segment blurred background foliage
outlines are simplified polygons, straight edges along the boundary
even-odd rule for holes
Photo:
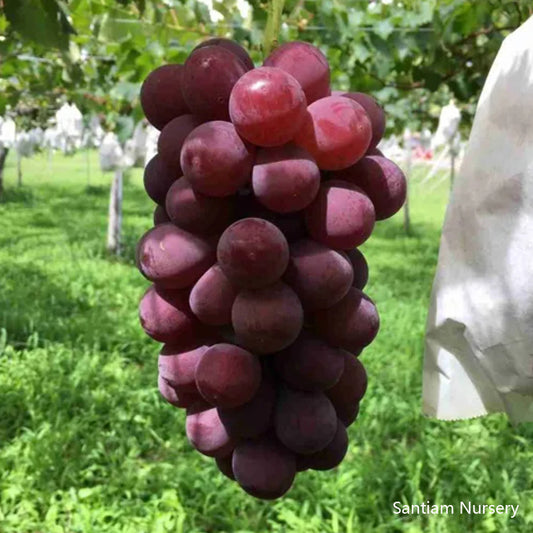
[[[256,63],[263,61],[261,46],[268,7],[266,1],[258,0],[0,0],[0,115],[10,108],[21,122],[43,122],[62,100],[74,101],[84,113],[98,111],[113,126],[130,129],[141,116],[138,98],[140,84],[149,71],[164,62],[183,62],[191,49],[200,41],[213,35],[232,37],[249,49]],[[467,2],[458,0],[286,0],[279,41],[302,40],[314,43],[322,49],[330,61],[334,88],[372,92],[388,109],[389,133],[410,129],[434,128],[440,108],[453,97],[463,109],[463,128],[469,128],[477,99],[490,66],[503,39],[533,13],[533,6],[529,0]]]

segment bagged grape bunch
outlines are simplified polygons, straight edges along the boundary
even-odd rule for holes
[[[329,66],[326,57],[310,43],[292,42],[280,46],[256,69],[246,51],[234,41],[213,38],[194,49],[184,64],[165,65],[151,72],[142,86],[141,101],[147,120],[160,131],[157,154],[146,166],[144,180],[147,195],[155,202],[154,227],[145,234],[138,245],[137,260],[140,271],[152,284],[140,302],[140,321],[147,335],[163,344],[158,361],[160,394],[173,406],[186,409],[186,434],[193,448],[215,460],[219,470],[256,498],[275,499],[288,492],[298,471],[331,469],[340,464],[348,448],[347,428],[356,420],[368,380],[359,355],[376,337],[380,320],[373,301],[363,292],[368,276],[367,262],[357,248],[371,235],[375,222],[393,216],[405,202],[406,184],[403,172],[376,149],[385,128],[385,114],[373,98],[363,93],[331,91]]]

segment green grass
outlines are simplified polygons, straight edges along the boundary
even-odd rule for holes
[[[132,265],[135,240],[150,226],[152,207],[142,189],[140,171],[133,171],[125,186],[125,255],[118,261],[105,253],[105,233],[110,175],[101,176],[94,152],[91,156],[91,184],[88,188],[85,153],[69,158],[54,156],[52,173],[44,154],[24,161],[24,187],[17,189],[13,157],[6,171],[7,193],[0,207],[0,533],[110,532],[133,533],[236,533],[497,532],[533,530],[533,480],[532,425],[513,427],[501,414],[471,421],[443,422],[426,419],[421,413],[421,378],[424,326],[447,196],[447,181],[435,189],[419,186],[420,170],[413,178],[411,202],[413,235],[404,235],[401,216],[380,224],[371,240],[363,246],[372,270],[367,292],[377,301],[383,325],[376,342],[361,355],[369,374],[369,387],[358,422],[350,428],[351,447],[343,464],[333,472],[300,474],[288,496],[276,502],[260,502],[249,497],[218,473],[212,461],[191,450],[184,435],[184,414],[160,400],[155,386],[157,346],[144,337],[137,322],[137,303],[147,285]],[[517,519],[504,516],[394,516],[392,502],[419,503],[426,501],[458,505],[461,500],[484,504],[521,504]]]

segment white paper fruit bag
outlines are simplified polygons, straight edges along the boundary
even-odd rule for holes
[[[506,412],[513,422],[533,421],[533,17],[505,40],[492,67],[481,95],[465,157],[451,197],[443,230],[437,270],[434,282],[427,326],[423,389],[423,409],[425,414],[442,419],[454,419],[474,417],[493,412]]]

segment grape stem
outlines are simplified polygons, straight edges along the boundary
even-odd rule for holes
[[[285,0],[269,0],[268,7],[268,15],[265,29],[263,45],[263,52],[265,59],[278,45],[278,40],[281,24],[281,19]]]

